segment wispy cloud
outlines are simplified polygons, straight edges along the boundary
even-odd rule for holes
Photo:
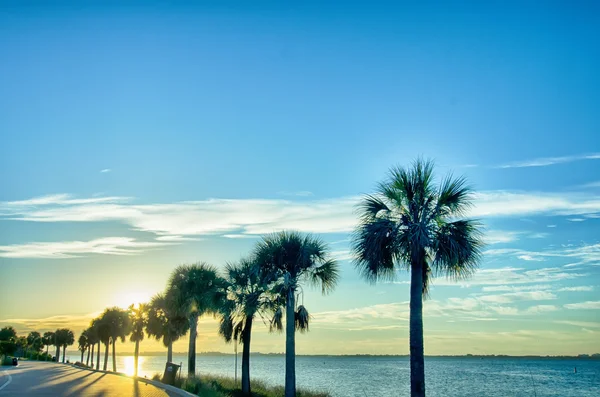
[[[493,230],[485,231],[484,238],[485,243],[491,245],[496,244],[500,244],[512,242],[518,240],[519,235],[523,234],[523,232],[509,231]]]
[[[480,300],[484,302],[495,303],[510,303],[518,301],[534,301],[553,300],[557,298],[556,294],[546,291],[522,291],[518,292],[514,292],[502,294],[490,295],[484,295],[479,297]]]
[[[484,254],[488,256],[514,256],[520,259],[530,261],[542,261],[548,258],[563,258],[571,260],[576,259],[578,262],[567,264],[565,267],[573,267],[581,265],[593,265],[600,262],[600,243],[595,244],[585,244],[577,246],[569,245],[561,248],[543,251],[529,251],[520,249],[504,248],[486,250]]]
[[[305,197],[311,197],[315,195],[310,191],[281,191],[277,193],[280,195],[286,196]]]
[[[482,291],[487,292],[505,292],[503,291],[510,292],[526,291],[537,290],[545,290],[552,289],[552,285],[548,284],[539,284],[535,285],[525,285],[511,286],[507,285],[493,286],[488,286],[482,287]]]
[[[362,197],[354,196],[315,200],[241,199],[214,199],[170,203],[136,204],[129,197],[107,197],[75,198],[66,194],[60,194],[19,201],[0,202],[0,218],[33,222],[86,222],[109,221],[121,222],[136,230],[146,231],[162,236],[228,235],[252,235],[268,233],[284,229],[295,229],[303,232],[326,233],[346,233],[353,230],[357,222],[356,207]],[[594,195],[509,192],[503,190],[474,193],[474,206],[469,215],[477,218],[519,216],[540,214],[591,217],[600,212],[600,198]],[[487,239],[490,244],[514,241],[519,236],[519,232],[490,231]]]
[[[38,242],[0,246],[0,257],[15,258],[43,258],[56,259],[73,258],[88,254],[123,255],[133,255],[142,253],[145,249],[152,248],[156,248],[171,244],[162,242],[147,242],[137,241],[133,238],[121,237],[109,237],[86,241]]]
[[[99,172],[102,173],[106,173],[111,172],[111,169],[107,168],[105,169],[103,169]]]
[[[503,164],[495,167],[498,168],[512,168],[535,167],[541,167],[567,163],[578,161],[587,160],[595,160],[600,159],[600,153],[591,153],[589,154],[584,154],[568,156],[552,157],[538,158],[529,160],[519,161]]]
[[[558,320],[553,322],[560,324],[565,324],[579,327],[583,327],[596,328],[594,327],[600,328],[600,322],[590,322],[578,321],[562,320]]]
[[[593,291],[595,287],[591,286],[575,286],[573,287],[564,287],[557,290],[560,292],[582,292]]]
[[[455,286],[466,287],[478,285],[485,286],[509,286],[523,284],[543,284],[585,277],[587,274],[571,272],[567,272],[560,268],[545,268],[530,270],[526,270],[522,268],[506,267],[502,268],[494,268],[482,269],[475,273],[471,279],[460,282],[456,282],[442,278],[433,280],[433,285]]]
[[[527,312],[532,313],[541,313],[557,311],[560,309],[557,306],[553,305],[534,305],[536,306],[532,306],[527,309]]]
[[[40,332],[49,331],[53,331],[59,328],[69,327],[75,331],[80,330],[89,326],[91,320],[99,315],[101,313],[99,312],[82,315],[60,315],[42,318],[18,318],[0,319],[0,325],[9,325],[14,327],[18,333],[26,333],[34,330]]]
[[[584,301],[586,302],[582,302],[570,304],[565,304],[564,307],[568,309],[600,309],[600,301]]]
[[[600,188],[600,181],[594,181],[596,182],[592,182],[584,184],[579,187],[583,188]]]

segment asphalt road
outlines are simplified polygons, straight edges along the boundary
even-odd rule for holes
[[[23,361],[17,366],[0,366],[0,396],[51,396],[56,397],[69,396],[116,397],[122,396],[143,397],[156,397],[177,396],[177,395],[152,385],[128,377],[80,369],[67,365],[48,362]]]

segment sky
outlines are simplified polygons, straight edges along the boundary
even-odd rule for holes
[[[305,2],[286,5],[276,2],[117,3],[5,2],[0,3],[0,291],[0,326],[14,325],[20,333],[70,327],[78,333],[106,307],[144,301],[164,289],[170,272],[178,265],[203,261],[222,267],[245,256],[264,234],[288,228],[320,236],[340,263],[341,281],[334,292],[323,297],[318,290],[305,286],[302,299],[312,316],[311,332],[297,336],[298,354],[408,354],[408,274],[399,273],[396,281],[370,285],[353,268],[349,237],[357,222],[356,206],[394,166],[406,166],[419,157],[434,159],[438,177],[451,173],[465,176],[476,192],[470,216],[484,222],[486,244],[480,269],[470,280],[457,283],[438,277],[424,306],[425,354],[575,354],[600,352],[600,33],[600,7],[592,2],[419,2]],[[214,318],[201,319],[197,350],[231,352],[233,347],[218,340]],[[284,335],[271,333],[261,324],[255,328],[252,351],[284,352]],[[141,351],[163,351],[159,343],[145,340]],[[175,351],[186,351],[186,339],[175,344]],[[118,349],[134,351],[129,341]]]

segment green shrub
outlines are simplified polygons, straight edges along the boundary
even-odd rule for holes
[[[11,357],[7,355],[6,356],[2,356],[0,363],[2,365],[12,365],[12,357]]]

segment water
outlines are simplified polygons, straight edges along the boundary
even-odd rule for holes
[[[484,358],[426,358],[426,378],[427,396],[432,397],[458,396],[463,397],[538,397],[555,396],[600,397],[600,361]],[[351,396],[361,397],[382,396],[409,396],[409,358],[391,357],[323,357],[297,356],[297,386],[330,393],[334,397]],[[252,355],[251,360],[251,376],[272,385],[283,385],[285,360],[283,356],[267,355]],[[234,356],[202,355],[197,357],[197,371],[200,375],[209,374],[234,377]],[[165,356],[140,356],[140,376],[150,376],[164,371]],[[117,370],[131,374],[133,370],[133,356],[117,356]],[[183,374],[187,373],[186,355],[174,354],[174,363],[183,363]],[[241,375],[241,353],[238,357],[238,380]],[[79,360],[81,356],[67,355],[72,362]],[[110,357],[108,369],[112,368]]]

